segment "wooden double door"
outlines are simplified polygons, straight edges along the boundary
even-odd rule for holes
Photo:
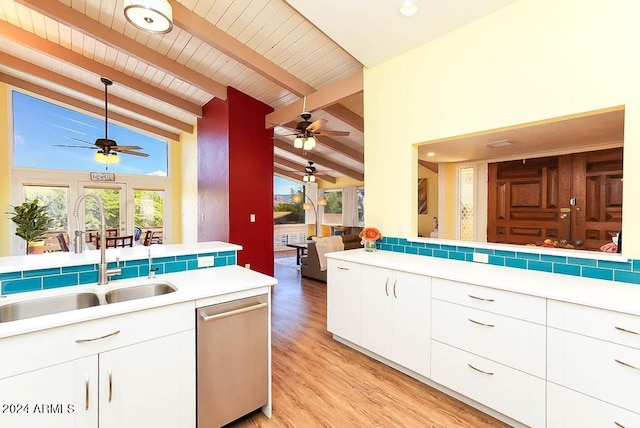
[[[558,241],[560,246],[566,243],[578,249],[597,250],[621,229],[622,217],[622,193],[623,155],[622,148],[611,149],[580,153],[488,164],[488,242],[541,245],[545,240]]]

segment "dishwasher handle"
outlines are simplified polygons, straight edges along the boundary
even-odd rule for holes
[[[206,322],[227,317],[236,315],[247,312],[252,311],[266,307],[268,303],[264,302],[258,304],[238,309],[234,310],[213,315],[207,315],[200,310],[200,316],[203,322]]]

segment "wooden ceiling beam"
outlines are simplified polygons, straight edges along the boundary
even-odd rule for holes
[[[364,118],[355,113],[339,103],[324,107],[324,111],[334,116],[338,119],[346,123],[361,132],[364,132]]]
[[[51,71],[2,52],[0,52],[0,63],[15,70],[37,77],[78,92],[92,97],[102,101],[104,100],[104,90],[95,88]],[[109,95],[109,104],[120,107],[153,120],[163,123],[173,128],[189,133],[193,133],[193,126],[189,124],[147,108],[138,105],[130,101],[113,95]]]
[[[304,157],[313,162],[346,175],[359,181],[364,181],[364,174],[344,166],[321,156],[312,151],[304,152]],[[274,139],[274,147],[275,147],[298,156],[300,156],[299,149],[294,149],[292,144],[279,139]]]
[[[419,159],[418,161],[419,165],[420,165],[428,169],[437,174],[439,168],[437,163],[430,162],[423,160]]]
[[[290,168],[295,169],[298,174],[304,174],[303,170],[308,165],[301,165],[297,163],[287,159],[278,156],[274,156],[274,163]],[[317,179],[321,179],[329,182],[335,184],[336,178],[328,174],[321,171],[318,171],[315,175]],[[293,170],[288,172],[294,172]]]
[[[174,25],[177,26],[259,74],[295,94],[301,97],[314,92],[315,88],[277,65],[206,20],[177,2],[172,2]]]
[[[227,98],[227,87],[223,85],[147,47],[76,10],[57,1],[45,0],[14,0],[17,2],[46,16],[81,32],[107,45],[162,71],[223,100]]]
[[[290,171],[287,171],[283,169],[274,166],[274,174],[288,178],[292,179],[296,181],[302,182],[302,180],[300,176]]]
[[[91,104],[40,86],[0,72],[0,80],[6,83],[57,101],[84,111],[90,112],[96,115],[104,117],[104,112],[103,108]],[[157,136],[161,136],[174,141],[180,141],[179,135],[120,114],[111,112],[108,117],[113,120],[153,134]]]
[[[11,40],[27,48],[35,50],[46,55],[93,73],[99,76],[107,77],[117,83],[127,87],[137,92],[156,99],[198,117],[202,117],[202,107],[174,95],[170,94],[159,88],[152,86],[105,65],[101,64],[71,50],[63,47],[6,22],[0,20],[0,38]]]
[[[309,112],[327,107],[346,97],[363,91],[363,74],[361,69],[360,71],[339,81],[324,86],[318,90],[306,96],[306,105],[304,109]],[[303,100],[299,100],[295,102],[280,108],[269,114],[265,118],[265,127],[270,128],[295,119],[300,115],[303,110]]]

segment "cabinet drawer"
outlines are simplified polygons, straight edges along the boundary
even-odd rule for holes
[[[604,340],[640,349],[640,317],[628,314],[558,301],[548,300],[548,326]]]
[[[458,304],[541,324],[546,324],[546,299],[532,296],[452,281],[434,278],[432,284],[432,297]]]
[[[640,350],[587,337],[553,328],[549,328],[547,333],[548,337],[548,365],[547,380],[583,393],[634,412],[640,413],[640,401],[637,396],[640,389]]]
[[[431,347],[432,351],[432,363],[431,370],[432,380],[522,423],[534,427],[545,427],[545,381],[538,378],[500,364],[446,345],[434,340]]]
[[[9,376],[75,359],[163,336],[195,328],[194,305],[192,301],[178,304],[117,315],[7,338],[1,341],[3,363],[0,367],[0,379]]]
[[[442,301],[432,299],[432,338],[456,347],[542,378],[546,376],[546,328],[541,325]]]
[[[625,428],[640,427],[640,414],[634,413],[552,383],[547,383],[547,428],[573,428],[577,427],[586,428],[617,427]]]

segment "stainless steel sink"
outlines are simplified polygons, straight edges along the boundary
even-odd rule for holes
[[[50,297],[27,300],[0,305],[0,322],[7,322],[68,311],[101,305],[97,295],[93,293],[75,293],[71,294]]]
[[[175,292],[176,288],[170,284],[166,283],[153,283],[123,288],[113,290],[105,294],[106,303],[113,303],[137,299],[162,295]]]

